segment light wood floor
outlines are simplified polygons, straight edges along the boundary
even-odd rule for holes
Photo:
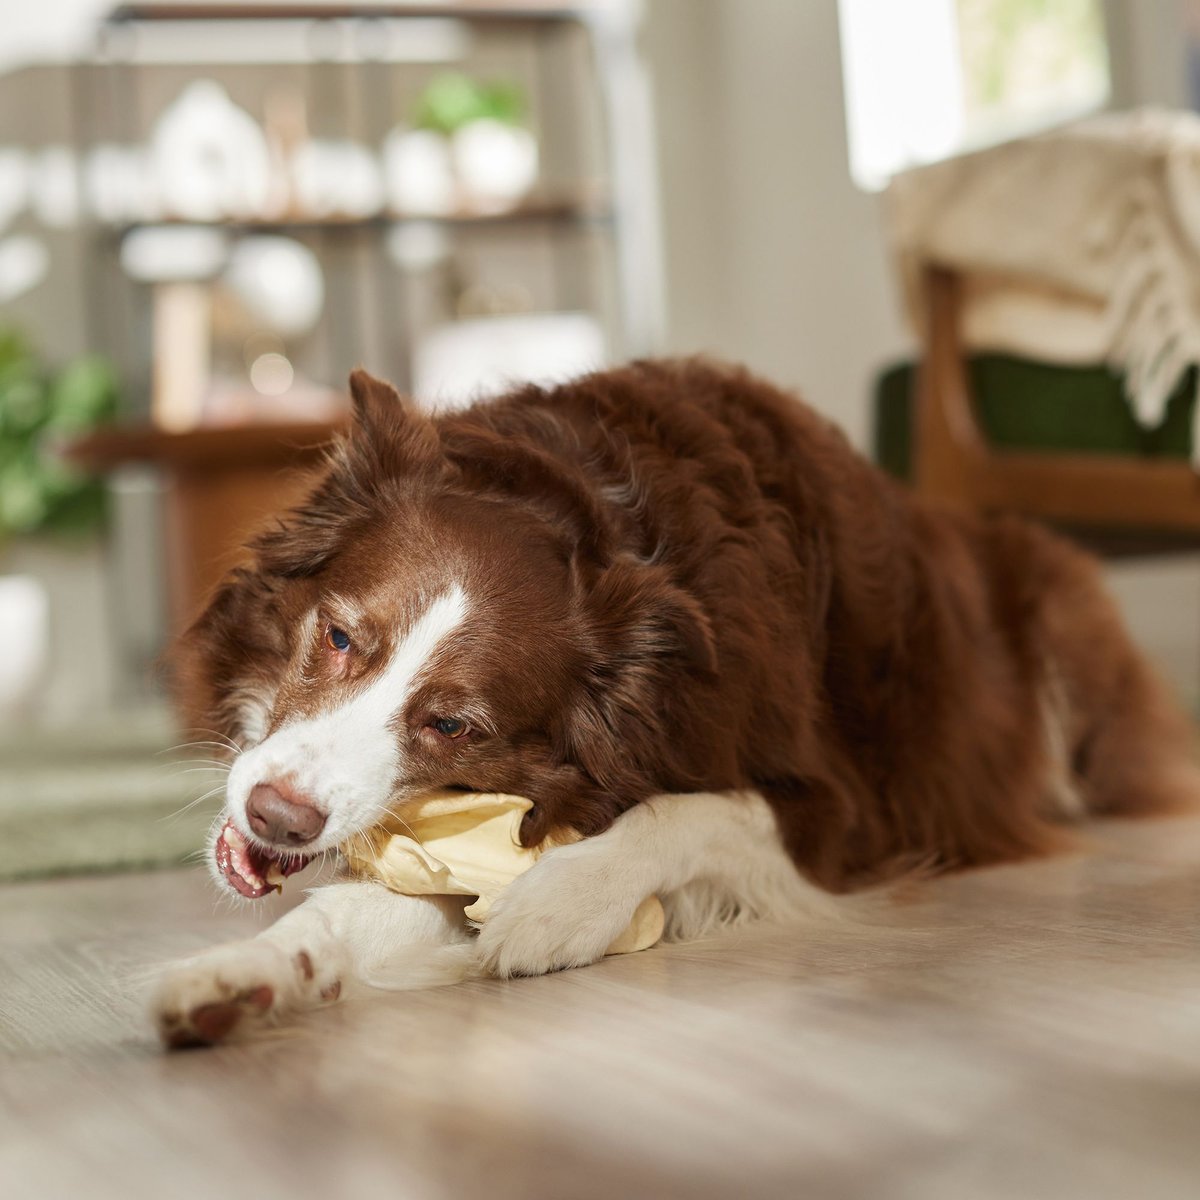
[[[203,876],[176,872],[0,887],[0,1197],[398,1198],[879,1197],[919,1200],[1196,1198],[1200,1184],[1200,820],[1104,827],[1086,855],[959,876],[912,892],[898,914],[904,927],[815,936],[756,932],[719,944],[652,951],[553,977],[366,998],[314,1014],[293,1031],[245,1045],[166,1056],[150,1040],[131,986],[149,962],[255,926],[255,915],[216,911]]]

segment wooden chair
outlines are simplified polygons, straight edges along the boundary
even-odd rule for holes
[[[927,326],[917,382],[913,432],[913,486],[921,495],[977,512],[1009,511],[1056,525],[1099,552],[1114,556],[1200,548],[1200,473],[1186,460],[1101,454],[1024,451],[995,448],[989,442],[977,418],[962,337],[964,283],[959,273],[935,266],[927,274]]]

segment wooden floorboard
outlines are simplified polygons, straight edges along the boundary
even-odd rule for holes
[[[211,1197],[494,1198],[751,1197],[988,1200],[993,1197],[1180,1200],[1200,1194],[1200,820],[1101,827],[1086,854],[966,875],[907,890],[885,924],[829,932],[753,931],[706,945],[653,950],[554,977],[353,999],[253,1043],[167,1056],[155,1047],[141,1013],[137,986],[149,963],[256,927],[264,915],[216,907],[204,875],[178,871],[0,887],[0,1195],[7,1197]]]

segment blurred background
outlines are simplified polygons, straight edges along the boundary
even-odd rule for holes
[[[830,415],[860,448],[928,492],[980,508],[1012,507],[1068,527],[1108,556],[1106,569],[1138,637],[1190,704],[1200,698],[1200,498],[1195,471],[1196,356],[1183,332],[1144,371],[1112,335],[1104,279],[1093,269],[1070,308],[1071,272],[1037,283],[1057,307],[1021,309],[1032,338],[971,336],[969,271],[1010,281],[1021,275],[1020,248],[960,260],[928,230],[954,227],[962,180],[944,171],[978,159],[986,193],[991,150],[1101,116],[1102,166],[1148,209],[1163,179],[1184,195],[1200,81],[1200,6],[1181,0],[603,0],[586,3],[106,3],[101,0],[46,0],[6,11],[0,38],[0,621],[0,878],[175,860],[195,847],[216,803],[205,731],[181,730],[167,703],[160,656],[262,518],[296,496],[297,480],[345,417],[344,379],[356,364],[388,378],[429,407],[455,406],[521,379],[553,380],[640,354],[703,352],[746,363]],[[1200,271],[1174,282],[1182,311],[1200,294]],[[1064,229],[1083,229],[1095,212],[1066,210]],[[1146,375],[1166,380],[1150,403]],[[1183,217],[1170,227],[1191,246]]]

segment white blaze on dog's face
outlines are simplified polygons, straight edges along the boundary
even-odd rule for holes
[[[395,723],[402,719],[416,682],[429,667],[436,650],[463,624],[469,608],[464,588],[457,584],[427,604],[410,627],[398,632],[385,665],[360,686],[335,692],[330,706],[292,720],[286,719],[235,761],[227,785],[227,807],[234,824],[245,833],[251,831],[245,808],[255,785],[283,783],[290,791],[311,801],[326,818],[321,834],[303,849],[308,854],[331,847],[383,816],[412,764],[406,762],[406,740],[397,737]],[[355,651],[355,634],[313,612],[312,617],[329,656],[349,658]],[[452,715],[441,720],[460,720]]]

